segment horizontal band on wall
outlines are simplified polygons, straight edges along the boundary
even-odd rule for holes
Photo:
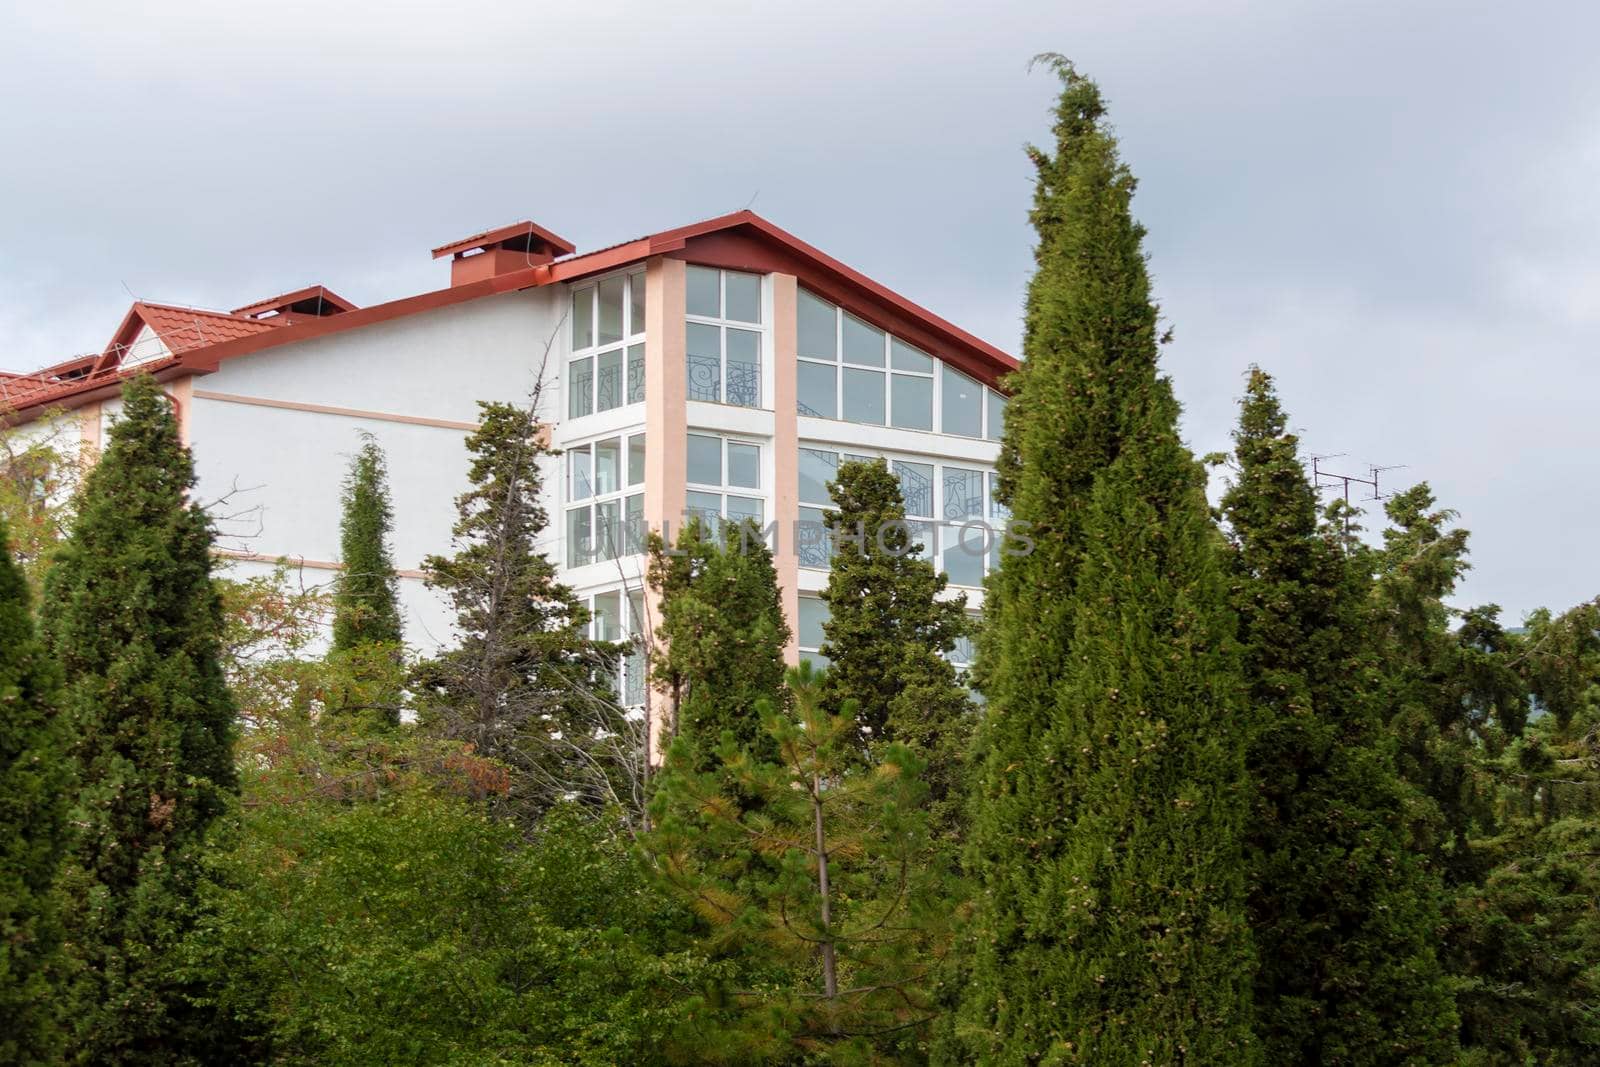
[[[344,569],[342,564],[330,561],[314,560],[291,555],[274,555],[213,547],[213,554],[226,558],[250,562],[258,562],[275,564],[281,560],[297,567],[322,570],[337,571]],[[422,580],[426,578],[426,574],[419,570],[408,570],[396,569],[395,574],[402,578]]]
[[[301,402],[286,401],[234,394],[196,388],[192,394],[194,398],[207,400],[313,413],[473,432],[479,430],[479,423],[448,420]]]

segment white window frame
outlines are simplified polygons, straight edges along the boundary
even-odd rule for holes
[[[648,663],[646,653],[648,627],[643,589],[636,587],[617,587],[597,590],[584,596],[583,601],[590,614],[589,635],[593,640],[632,644],[634,648],[623,653],[617,661],[613,682],[619,705],[630,710],[642,708],[645,702],[648,680]],[[614,637],[607,634],[602,627],[602,614],[597,604],[601,598],[615,596],[618,601],[617,625],[620,632]]]
[[[981,563],[982,576],[986,576],[998,566],[1000,533],[1009,514],[994,500],[996,475],[993,469],[981,463],[915,454],[874,450],[847,451],[839,446],[801,440],[798,449],[830,454],[835,457],[834,470],[842,462],[850,460],[885,460],[894,474],[896,463],[910,463],[933,468],[932,515],[906,515],[917,537],[924,545],[923,555],[943,574],[943,552],[962,534],[962,522],[979,521],[988,523],[991,531],[985,536],[988,549]],[[946,468],[979,473],[984,495],[983,515],[958,520],[946,516],[945,472]],[[825,572],[828,568],[809,561],[820,557],[812,553],[821,550],[831,561],[831,545],[815,545],[808,539],[816,536],[806,527],[807,544],[797,544],[800,568]],[[810,522],[819,521],[821,515],[838,510],[832,503],[826,505],[799,499],[799,519]],[[954,588],[977,589],[983,586],[978,585],[950,583]],[[973,534],[966,533],[967,543],[971,545]]]
[[[872,323],[862,316],[802,287],[801,293],[833,309],[834,323],[833,361],[797,353],[797,362],[832,367],[834,371],[835,393],[834,414],[830,416],[802,410],[798,413],[803,417],[824,418],[856,425],[885,427],[910,432],[943,434],[973,440],[999,440],[1001,428],[989,426],[990,395],[1008,400],[1005,394],[983,383],[970,374],[905,339]],[[943,371],[946,366],[952,371],[972,380],[981,390],[979,402],[979,434],[975,437],[948,431],[943,428]],[[884,374],[885,423],[858,422],[844,417],[845,373],[846,368],[861,371],[874,371]],[[896,425],[893,407],[893,383],[896,375],[909,378],[931,379],[932,411],[928,430]],[[884,363],[880,366],[869,366],[845,361],[843,340],[844,318],[847,314],[884,334]],[[933,360],[932,370],[927,372],[897,369],[893,364],[893,351],[895,342]]]
[[[701,510],[687,505],[687,494],[715,494],[719,497],[718,517],[726,522],[751,517],[743,514],[730,517],[727,503],[730,497],[758,502],[760,509],[757,526],[764,529],[770,509],[765,488],[768,482],[767,461],[767,444],[761,440],[722,432],[692,428],[687,431],[685,442],[685,454],[687,455],[689,436],[717,439],[720,445],[720,484],[693,481],[686,472],[685,480],[686,494],[684,521],[701,514]],[[732,485],[729,478],[729,446],[742,446],[756,449],[757,487]],[[711,533],[720,534],[719,528]]]
[[[718,277],[718,316],[709,316],[689,312],[686,291],[685,310],[686,333],[689,323],[715,328],[718,335],[718,382],[716,399],[689,394],[692,402],[711,403],[751,410],[771,410],[770,357],[771,345],[769,339],[771,313],[768,280],[765,274],[689,264],[687,270],[715,271]],[[758,349],[756,363],[755,404],[734,403],[727,399],[729,382],[728,332],[731,328],[756,335]],[[731,274],[756,280],[759,321],[751,322],[727,317],[727,281]],[[686,385],[692,390],[692,378],[686,365]],[[690,358],[686,342],[685,362]]]
[[[635,290],[642,296],[646,282],[644,270],[636,269],[626,272],[609,274],[570,286],[570,306],[575,309],[579,300],[587,297],[590,307],[588,344],[580,345],[571,332],[576,329],[576,314],[568,330],[570,349],[567,360],[565,413],[568,420],[587,417],[644,402],[645,322],[635,312]],[[599,342],[599,292],[601,284],[619,278],[623,279],[623,337],[618,341]],[[600,407],[600,358],[614,352],[619,353],[621,402],[605,409]],[[587,360],[586,410],[574,412],[574,405],[579,399],[578,363]]]
[[[565,546],[564,561],[568,569],[640,555],[644,552],[643,505],[645,473],[641,472],[638,482],[630,481],[629,462],[631,444],[636,439],[642,441],[648,455],[649,444],[643,430],[598,435],[565,447],[561,459],[563,498],[566,503],[562,517]],[[598,444],[616,440],[619,445],[618,485],[615,489],[602,493],[595,491],[595,449]],[[618,518],[618,542],[613,553],[603,545],[600,520],[601,506],[614,503]],[[576,492],[574,457],[586,453],[589,457],[588,469],[590,492],[581,498]],[[571,515],[584,509],[588,512],[589,547],[585,550],[577,541]],[[637,498],[637,531],[630,530],[630,503]]]

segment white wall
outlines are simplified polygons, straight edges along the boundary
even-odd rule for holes
[[[339,561],[340,487],[362,431],[370,432],[387,454],[394,511],[393,554],[397,570],[416,570],[427,554],[449,552],[455,497],[467,487],[466,430],[326,413],[259,406],[196,396],[190,410],[190,437],[199,477],[197,498],[211,506],[226,550],[331,562]],[[478,400],[524,401],[566,306],[563,286],[488,298],[241,357],[222,364],[217,372],[193,379],[197,391],[459,422],[475,422]],[[402,578],[401,591],[408,642],[425,652],[449,640],[452,632],[448,607],[416,578]],[[563,362],[564,344],[554,344],[546,374],[552,380]],[[332,579],[332,571],[305,571],[307,583]],[[558,389],[547,383],[546,413],[554,412]],[[266,567],[240,563],[236,572],[243,578]],[[552,461],[548,485],[557,478]]]

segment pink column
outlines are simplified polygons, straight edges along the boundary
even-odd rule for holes
[[[686,501],[686,452],[687,412],[685,300],[686,265],[683,261],[658,257],[646,262],[646,352],[645,383],[646,437],[645,520],[653,531],[669,530],[674,537],[678,534]],[[663,751],[663,739],[668,727],[665,695],[656,690],[649,698],[651,760],[659,764]],[[660,618],[660,596],[646,587],[646,612],[651,623]]]
[[[773,331],[774,415],[773,438],[775,479],[774,492],[775,520],[778,524],[779,536],[774,562],[784,613],[791,635],[784,656],[791,665],[798,663],[798,558],[795,540],[795,525],[799,516],[798,482],[797,367],[797,279],[794,275],[774,274],[772,278],[773,296]]]

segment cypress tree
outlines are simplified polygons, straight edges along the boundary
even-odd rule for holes
[[[980,760],[967,860],[978,882],[977,917],[969,941],[974,971],[956,1030],[974,1060],[995,1063],[1254,1063],[1259,1055],[1251,1035],[1251,951],[1244,915],[1241,835],[1247,805],[1244,754],[1248,733],[1216,528],[1204,497],[1204,472],[1177,437],[1177,401],[1157,366],[1159,339],[1139,227],[1130,212],[1135,180],[1120,160],[1097,87],[1054,56],[1064,87],[1056,112],[1054,154],[1035,148],[1037,268],[1028,293],[1023,366],[1014,376],[1001,454],[999,496],[1034,542],[1031,553],[1006,555],[990,587],[979,651],[979,686],[990,701],[978,745]]]
[[[387,483],[386,455],[373,437],[364,433],[362,446],[353,458],[343,485],[341,531],[341,569],[336,583],[334,600],[333,649],[344,652],[366,645],[398,646],[403,638],[398,601],[397,578],[387,540],[392,528],[392,511]]]
[[[0,1063],[26,1064],[55,1062],[60,1052],[60,1034],[54,1017],[60,968],[60,930],[52,891],[66,841],[66,794],[70,781],[65,723],[58,713],[58,679],[36,636],[30,609],[31,594],[21,569],[12,559],[5,523],[0,520]]]
[[[905,743],[926,765],[935,830],[953,836],[972,724],[972,705],[947,655],[968,629],[964,596],[949,600],[938,599],[948,584],[912,538],[898,481],[882,461],[843,463],[828,488],[837,508],[824,519],[830,530],[864,536],[840,538],[823,598],[830,611],[820,651],[830,662],[823,684],[824,706],[835,715],[851,702],[863,744]]]
[[[716,750],[724,734],[731,734],[738,744],[771,758],[771,737],[763,730],[757,708],[762,700],[783,705],[784,651],[790,632],[785,622],[771,553],[753,526],[726,525],[720,538],[710,534],[699,520],[691,520],[670,549],[660,534],[651,534],[649,580],[662,599],[656,630],[657,647],[652,657],[652,676],[671,704],[667,711],[674,734],[682,736],[696,766],[703,771],[717,764]]]
[[[74,728],[77,783],[72,819],[77,831],[62,878],[69,947],[81,981],[68,1013],[74,1025],[74,1061],[95,1064],[174,1061],[183,1042],[183,999],[171,976],[171,953],[194,919],[195,884],[208,832],[238,788],[232,752],[235,713],[220,661],[221,605],[211,577],[212,524],[201,506],[187,498],[196,478],[170,402],[153,379],[142,375],[124,386],[122,413],[109,432],[109,446],[83,484],[76,523],[45,580],[44,638],[65,674],[64,712]]]
[[[1315,490],[1309,483],[1268,374],[1253,368],[1235,437],[1238,476],[1221,502],[1232,534],[1233,601],[1238,611],[1247,681],[1261,723],[1248,757],[1256,795],[1246,840],[1251,874],[1249,913],[1260,962],[1256,982],[1257,1030],[1270,1063],[1370,1064],[1453,1062],[1456,1053],[1454,1008],[1432,946],[1440,925],[1438,881],[1410,846],[1406,816],[1414,801],[1395,771],[1368,608],[1369,580],[1344,554],[1338,531],[1319,527]]]

